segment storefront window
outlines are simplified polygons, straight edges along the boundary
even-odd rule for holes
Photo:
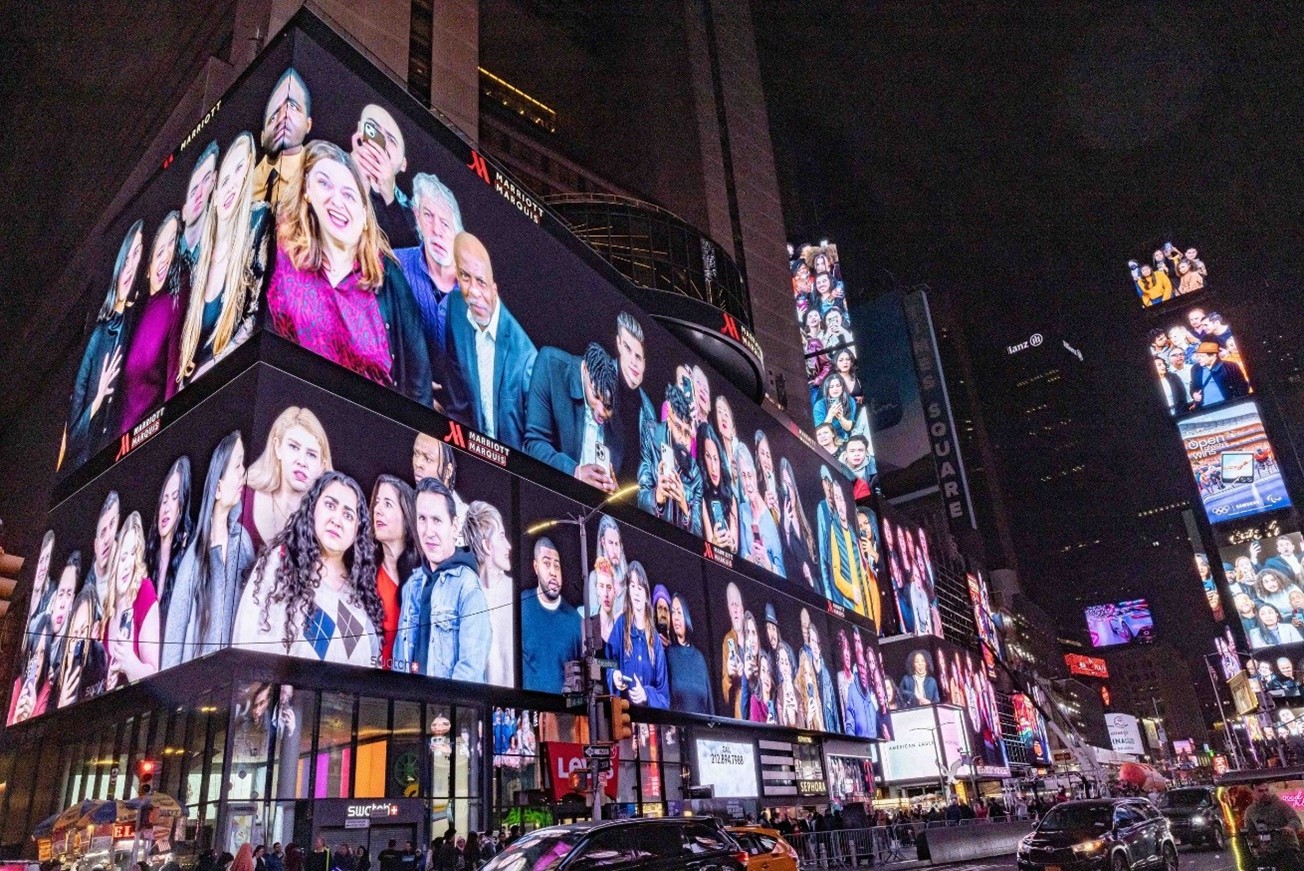
[[[378,798],[386,796],[386,783],[388,771],[389,717],[388,700],[364,697],[359,702],[357,738],[357,770],[353,796],[359,798]]]
[[[182,778],[184,788],[178,798],[184,805],[193,806],[201,801],[205,761],[207,757],[207,742],[209,722],[209,716],[202,704],[189,710],[186,720],[184,767]]]
[[[274,743],[275,770],[272,794],[281,799],[306,798],[311,796],[313,727],[317,720],[317,693],[284,685],[280,689]]]
[[[351,786],[353,763],[352,745],[355,696],[328,692],[322,694],[315,771],[314,798],[348,798]]]
[[[228,697],[231,690],[227,687],[223,693],[213,695],[222,703],[210,706],[210,746],[207,762],[208,773],[205,792],[207,802],[216,803],[221,796],[226,758],[226,744],[229,725],[229,712],[230,708]]]
[[[428,705],[428,715],[429,749],[431,769],[431,782],[429,795],[433,798],[446,799],[452,796],[453,747],[451,711],[448,705]]]
[[[390,741],[388,786],[387,797],[395,798],[416,796],[420,794],[424,753],[421,724],[421,706],[418,702],[393,701],[393,727]]]
[[[233,800],[261,799],[267,796],[268,765],[278,699],[276,685],[265,682],[238,685],[233,713],[232,763],[231,782],[228,799]]]

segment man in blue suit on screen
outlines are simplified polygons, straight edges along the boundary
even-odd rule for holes
[[[436,370],[436,380],[442,386],[437,396],[444,413],[517,450],[524,445],[526,400],[537,351],[527,334],[501,300],[487,249],[476,236],[462,231],[454,238],[453,249],[459,293],[449,295],[446,325],[446,353]]]
[[[620,431],[612,423],[618,374],[616,362],[600,344],[590,342],[582,358],[553,347],[545,347],[538,355],[531,379],[528,401],[524,450],[532,456],[582,481],[607,492],[615,491],[615,470],[620,468],[624,453]]]

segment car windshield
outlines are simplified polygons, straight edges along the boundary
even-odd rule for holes
[[[1039,826],[1039,830],[1045,832],[1105,830],[1111,826],[1113,810],[1110,804],[1090,804],[1088,805],[1061,805],[1053,808],[1048,812]]]
[[[1180,789],[1167,792],[1160,796],[1157,803],[1159,808],[1196,808],[1208,802],[1208,794],[1205,790],[1191,789],[1182,790]]]
[[[559,829],[543,829],[522,836],[484,866],[482,871],[551,871],[559,866],[583,838],[584,832]]]

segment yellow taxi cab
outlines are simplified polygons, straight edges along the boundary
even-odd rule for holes
[[[796,850],[774,829],[756,826],[731,826],[726,829],[747,854],[746,865],[748,871],[798,871],[799,864]]]

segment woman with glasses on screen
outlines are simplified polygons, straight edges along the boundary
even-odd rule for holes
[[[259,559],[240,600],[232,640],[233,646],[319,661],[371,667],[380,663],[381,641],[375,627],[383,626],[384,609],[376,590],[375,542],[365,495],[356,481],[340,472],[329,471],[318,479],[280,533],[273,539]]]
[[[74,382],[67,436],[66,454],[74,467],[84,463],[103,438],[118,434],[117,411],[121,401],[117,395],[127,337],[126,310],[129,305],[143,253],[143,221],[138,220],[130,227],[119,248],[107,293],[99,310]]]
[[[433,402],[430,361],[417,307],[402,271],[377,221],[367,184],[350,156],[334,144],[319,139],[306,146],[301,177],[288,188],[278,216],[278,256],[267,293],[272,330],[286,338],[377,383],[389,386],[429,407]]]
[[[232,614],[238,594],[255,557],[251,538],[240,522],[240,506],[246,478],[245,449],[240,431],[233,431],[223,438],[213,452],[206,477],[193,539],[177,572],[176,585],[168,611],[162,665],[166,668],[218,650],[229,643]]]
[[[109,594],[106,610],[105,642],[109,655],[109,671],[108,688],[134,683],[158,671],[159,664],[160,623],[158,601],[153,583],[147,575],[145,560],[146,543],[140,514],[133,511],[126,519],[120,529],[111,565]]]
[[[185,313],[181,300],[178,270],[173,268],[178,245],[180,222],[179,212],[173,211],[167,214],[155,232],[146,269],[148,293],[133,320],[129,350],[126,355],[123,373],[124,402],[120,431],[125,432],[175,393],[181,326]]]
[[[266,203],[256,201],[253,195],[254,165],[256,158],[253,135],[245,131],[236,137],[221,160],[212,202],[206,211],[180,345],[177,382],[180,387],[194,380],[249,336],[266,267],[272,227],[272,214]]]

